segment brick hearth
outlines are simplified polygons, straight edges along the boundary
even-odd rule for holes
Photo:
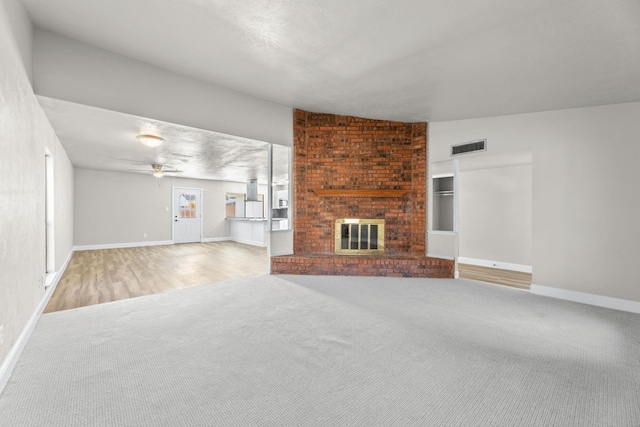
[[[326,275],[380,276],[393,277],[412,277],[453,278],[453,261],[425,257],[397,256],[387,256],[383,257],[373,256],[306,255],[292,255],[272,257],[272,274]]]
[[[271,262],[272,274],[366,275],[420,277],[453,277],[454,266],[452,261],[426,257],[426,172],[427,158],[426,123],[405,123],[317,113],[294,110],[294,255],[273,257]],[[334,223],[337,218],[385,219],[385,255],[335,255],[334,250]]]

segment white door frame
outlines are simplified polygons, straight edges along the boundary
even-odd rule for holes
[[[172,213],[171,217],[172,231],[172,241],[175,245],[175,218],[177,214],[176,210],[175,199],[174,201],[175,190],[178,189],[191,190],[198,191],[200,195],[199,199],[200,207],[200,242],[202,242],[203,236],[203,214],[204,210],[203,195],[203,189],[201,188],[188,187],[178,186],[173,186],[171,193],[171,199]]]

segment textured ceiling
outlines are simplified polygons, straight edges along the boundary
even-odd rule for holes
[[[405,121],[439,121],[640,101],[640,0],[547,0],[525,1],[501,0],[469,1],[370,0],[364,1],[324,0],[22,0],[35,25],[125,56],[131,57],[199,80],[223,86],[290,107],[314,111]],[[216,179],[232,174],[239,180],[265,173],[264,147],[255,142],[245,144],[247,158],[238,161],[232,146],[224,143],[225,135],[156,122],[168,136],[166,144],[156,151],[144,151],[131,140],[137,126],[150,120],[87,108],[44,100],[43,105],[73,163],[78,167],[124,169],[164,161],[184,171],[185,176]],[[92,148],[88,151],[79,138],[89,130],[70,114],[84,115],[84,124],[107,120],[102,130],[108,140],[84,139]],[[104,144],[119,139],[120,151],[116,152]],[[170,142],[178,135],[187,139],[184,145]]]
[[[267,143],[150,119],[39,96],[39,102],[56,132],[74,166],[80,168],[152,174],[152,164],[163,164],[166,168],[181,170],[176,176],[191,178],[241,182],[256,178],[262,184],[268,183],[268,147]],[[274,146],[274,181],[282,185],[287,180],[289,147]],[[166,140],[159,147],[153,148],[144,146],[135,137],[142,133],[149,133],[161,136]]]
[[[578,107],[640,100],[640,2],[636,0],[547,0],[525,1],[501,0],[469,1],[370,0],[364,1],[316,0],[22,0],[36,25],[126,56],[135,58],[188,76],[222,85],[291,107],[315,111],[408,121],[436,121]]]

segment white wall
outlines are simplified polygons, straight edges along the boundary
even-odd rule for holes
[[[531,149],[533,153],[532,210],[532,252],[533,284],[541,286],[640,302],[640,287],[636,285],[640,276],[639,250],[640,234],[640,198],[638,194],[638,179],[637,164],[640,157],[640,145],[637,141],[640,134],[640,102],[615,105],[478,119],[429,123],[429,162],[448,161],[450,145],[482,138],[487,138],[488,153],[503,153],[513,150]]]
[[[75,219],[74,246],[106,245],[147,242],[172,241],[172,190],[174,186],[180,187],[203,188],[203,238],[226,238],[230,237],[228,221],[225,221],[225,192],[246,193],[246,183],[188,179],[179,177],[165,176],[159,179],[143,174],[75,169]],[[258,193],[267,196],[267,185],[258,185]]]
[[[218,86],[197,81],[137,60],[118,55],[48,31],[36,29],[34,36],[34,87],[37,94],[78,103],[150,118],[288,146],[292,146],[293,113],[292,109]]]
[[[514,166],[464,171],[459,172],[459,256],[473,259],[531,266],[532,258],[532,165],[518,165]]]
[[[72,237],[71,219],[62,217],[72,212],[73,188],[71,182],[73,172],[67,157],[35,97],[29,79],[29,63],[25,64],[21,58],[30,58],[29,36],[31,28],[18,1],[4,0],[0,5],[0,214],[0,325],[4,341],[0,346],[0,360],[3,364],[3,374],[7,356],[44,297],[43,276],[46,270],[45,257],[45,146],[53,155],[56,179],[54,194],[57,209],[55,233],[56,267],[60,267],[70,253]]]

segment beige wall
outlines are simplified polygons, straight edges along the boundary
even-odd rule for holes
[[[514,150],[531,149],[533,153],[532,208],[532,255],[533,283],[541,286],[640,302],[640,288],[637,283],[640,272],[639,254],[640,228],[636,219],[640,217],[640,198],[637,190],[638,182],[637,163],[640,156],[640,145],[637,141],[640,130],[640,102],[615,105],[478,119],[430,123],[430,163],[449,160],[449,145],[487,138],[488,154],[503,153]]]
[[[35,97],[29,79],[29,64],[22,61],[23,57],[30,58],[30,47],[28,43],[31,29],[18,1],[7,0],[0,3],[0,154],[0,271],[0,325],[3,329],[4,342],[0,346],[0,362],[4,361],[45,294],[42,280],[46,270],[45,259],[45,146],[53,156],[56,178],[54,199],[56,203],[55,234],[56,266],[60,268],[71,251],[72,231],[73,170],[67,157]]]
[[[246,193],[246,183],[186,179],[178,177],[165,176],[157,180],[154,176],[142,174],[75,169],[75,221],[74,246],[111,245],[144,242],[172,241],[172,187],[202,188],[203,192],[203,239],[229,237],[229,225],[225,219],[225,208],[224,201],[226,192]],[[259,185],[259,193],[267,197],[265,185]]]

